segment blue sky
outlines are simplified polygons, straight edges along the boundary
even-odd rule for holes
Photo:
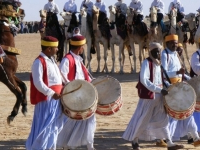
[[[39,10],[43,9],[44,5],[49,1],[47,0],[31,0],[33,1],[27,0],[19,0],[23,3],[22,4],[21,8],[25,10],[26,16],[25,15],[24,21],[39,21],[40,19],[39,14]],[[200,0],[181,0],[182,3],[185,9],[186,14],[191,12],[196,13],[196,11],[200,6]],[[149,8],[153,0],[141,0],[143,3],[144,14],[145,16],[149,14]],[[59,7],[60,11],[63,11],[63,7],[66,1],[69,1],[67,0],[54,0],[57,4]],[[105,1],[107,7],[114,4],[118,0],[104,0],[104,3]],[[165,13],[167,13],[168,7],[170,2],[174,0],[163,0],[163,1],[165,5]],[[75,2],[77,5],[79,10],[82,0],[75,0]],[[131,0],[124,0],[124,1],[129,7]],[[59,20],[63,20],[62,19],[59,14]],[[90,1],[94,2],[97,0],[92,0]],[[108,14],[109,16],[109,13]]]

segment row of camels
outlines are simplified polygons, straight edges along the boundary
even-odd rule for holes
[[[119,20],[120,14],[117,10],[115,6],[109,6],[109,13],[110,13],[108,21],[109,28],[110,32],[110,36],[109,40],[104,36],[99,28],[98,19],[100,12],[98,8],[94,4],[93,9],[93,28],[95,40],[94,45],[96,49],[97,57],[98,64],[96,72],[100,72],[100,62],[101,58],[100,51],[100,45],[102,45],[104,51],[103,55],[104,59],[104,63],[102,72],[110,73],[107,66],[108,53],[107,52],[110,47],[111,51],[112,65],[111,73],[115,73],[115,45],[119,47],[118,54],[119,52],[119,73],[124,73],[123,68],[124,68],[125,52],[124,50],[127,49],[129,54],[129,57],[131,73],[136,73],[136,58],[137,60],[135,49],[135,44],[139,44],[139,55],[140,67],[145,55],[146,51],[148,51],[149,43],[152,42],[158,42],[165,47],[164,41],[164,37],[168,34],[177,34],[179,37],[179,43],[182,43],[186,56],[188,62],[190,65],[190,62],[187,50],[187,42],[184,42],[184,33],[181,28],[181,26],[177,25],[176,19],[177,15],[177,10],[175,9],[171,10],[170,14],[170,21],[169,19],[165,22],[169,27],[169,31],[164,33],[163,33],[160,25],[152,26],[148,25],[151,22],[157,22],[157,11],[156,7],[150,8],[150,20],[144,22],[149,26],[148,27],[148,34],[144,35],[139,34],[133,24],[134,20],[133,21],[134,16],[137,16],[137,12],[132,9],[133,8],[128,8],[126,18],[124,25],[127,27],[121,26],[121,28],[126,29],[126,34],[122,36],[118,34],[117,25],[117,21]],[[87,21],[87,9],[83,7],[80,11],[81,18],[81,27],[80,25],[81,34],[86,37],[87,41],[86,57],[87,61],[87,65],[89,72],[92,72],[91,67],[91,56],[92,56],[90,52],[92,44],[92,39]],[[198,21],[200,18],[200,16],[197,16],[193,13],[190,13],[185,16],[185,19],[188,23],[190,35],[193,35],[191,40],[189,40],[191,44],[196,43],[197,49],[198,47],[197,41],[200,37],[200,27],[196,28],[196,22],[194,21],[196,17],[198,17]],[[68,12],[61,12],[60,14],[64,20],[65,34],[65,48],[64,52],[65,54],[69,51],[67,47],[69,40],[72,36],[72,32],[69,32],[68,28],[70,27],[70,23],[72,18],[72,13]],[[183,57],[184,64],[185,62]]]

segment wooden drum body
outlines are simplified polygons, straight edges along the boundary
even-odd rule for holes
[[[198,76],[191,79],[192,80],[187,81],[189,85],[190,84],[192,86],[195,91],[196,95],[196,102],[195,111],[200,112],[200,76]]]
[[[168,113],[171,117],[176,119],[179,120],[183,120],[187,118],[192,115],[195,109],[196,99],[196,95],[194,89],[188,84],[184,82],[179,82],[181,83],[177,83],[170,86],[168,90],[169,92],[169,94],[165,96],[164,104],[166,109]]]
[[[94,79],[91,83],[96,87],[98,94],[98,103],[96,113],[100,115],[107,115],[105,116],[111,115],[119,111],[122,106],[121,91],[121,86],[119,82],[119,81],[112,77],[108,76],[99,76],[98,78]]]
[[[95,112],[97,107],[98,95],[95,87],[90,83],[84,80],[74,80],[74,81],[67,83],[64,87],[62,93],[63,97],[62,95],[61,101],[63,106],[63,110],[64,114],[68,116],[69,118],[77,120],[84,120],[90,118]]]

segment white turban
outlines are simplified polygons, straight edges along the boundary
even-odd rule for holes
[[[150,51],[157,48],[160,50],[162,49],[162,47],[159,43],[153,42],[149,44],[149,49]]]
[[[176,4],[180,4],[180,0],[174,0],[174,2],[172,3]]]
[[[133,3],[135,3],[139,2],[139,0],[132,0]]]

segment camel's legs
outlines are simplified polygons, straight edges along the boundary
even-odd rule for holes
[[[100,59],[101,61],[100,48],[99,41],[97,41],[95,42],[97,55],[98,66],[96,72],[99,73],[100,71]]]
[[[112,66],[111,73],[115,73],[115,53],[114,44],[112,43],[110,43],[111,50],[112,56]]]

